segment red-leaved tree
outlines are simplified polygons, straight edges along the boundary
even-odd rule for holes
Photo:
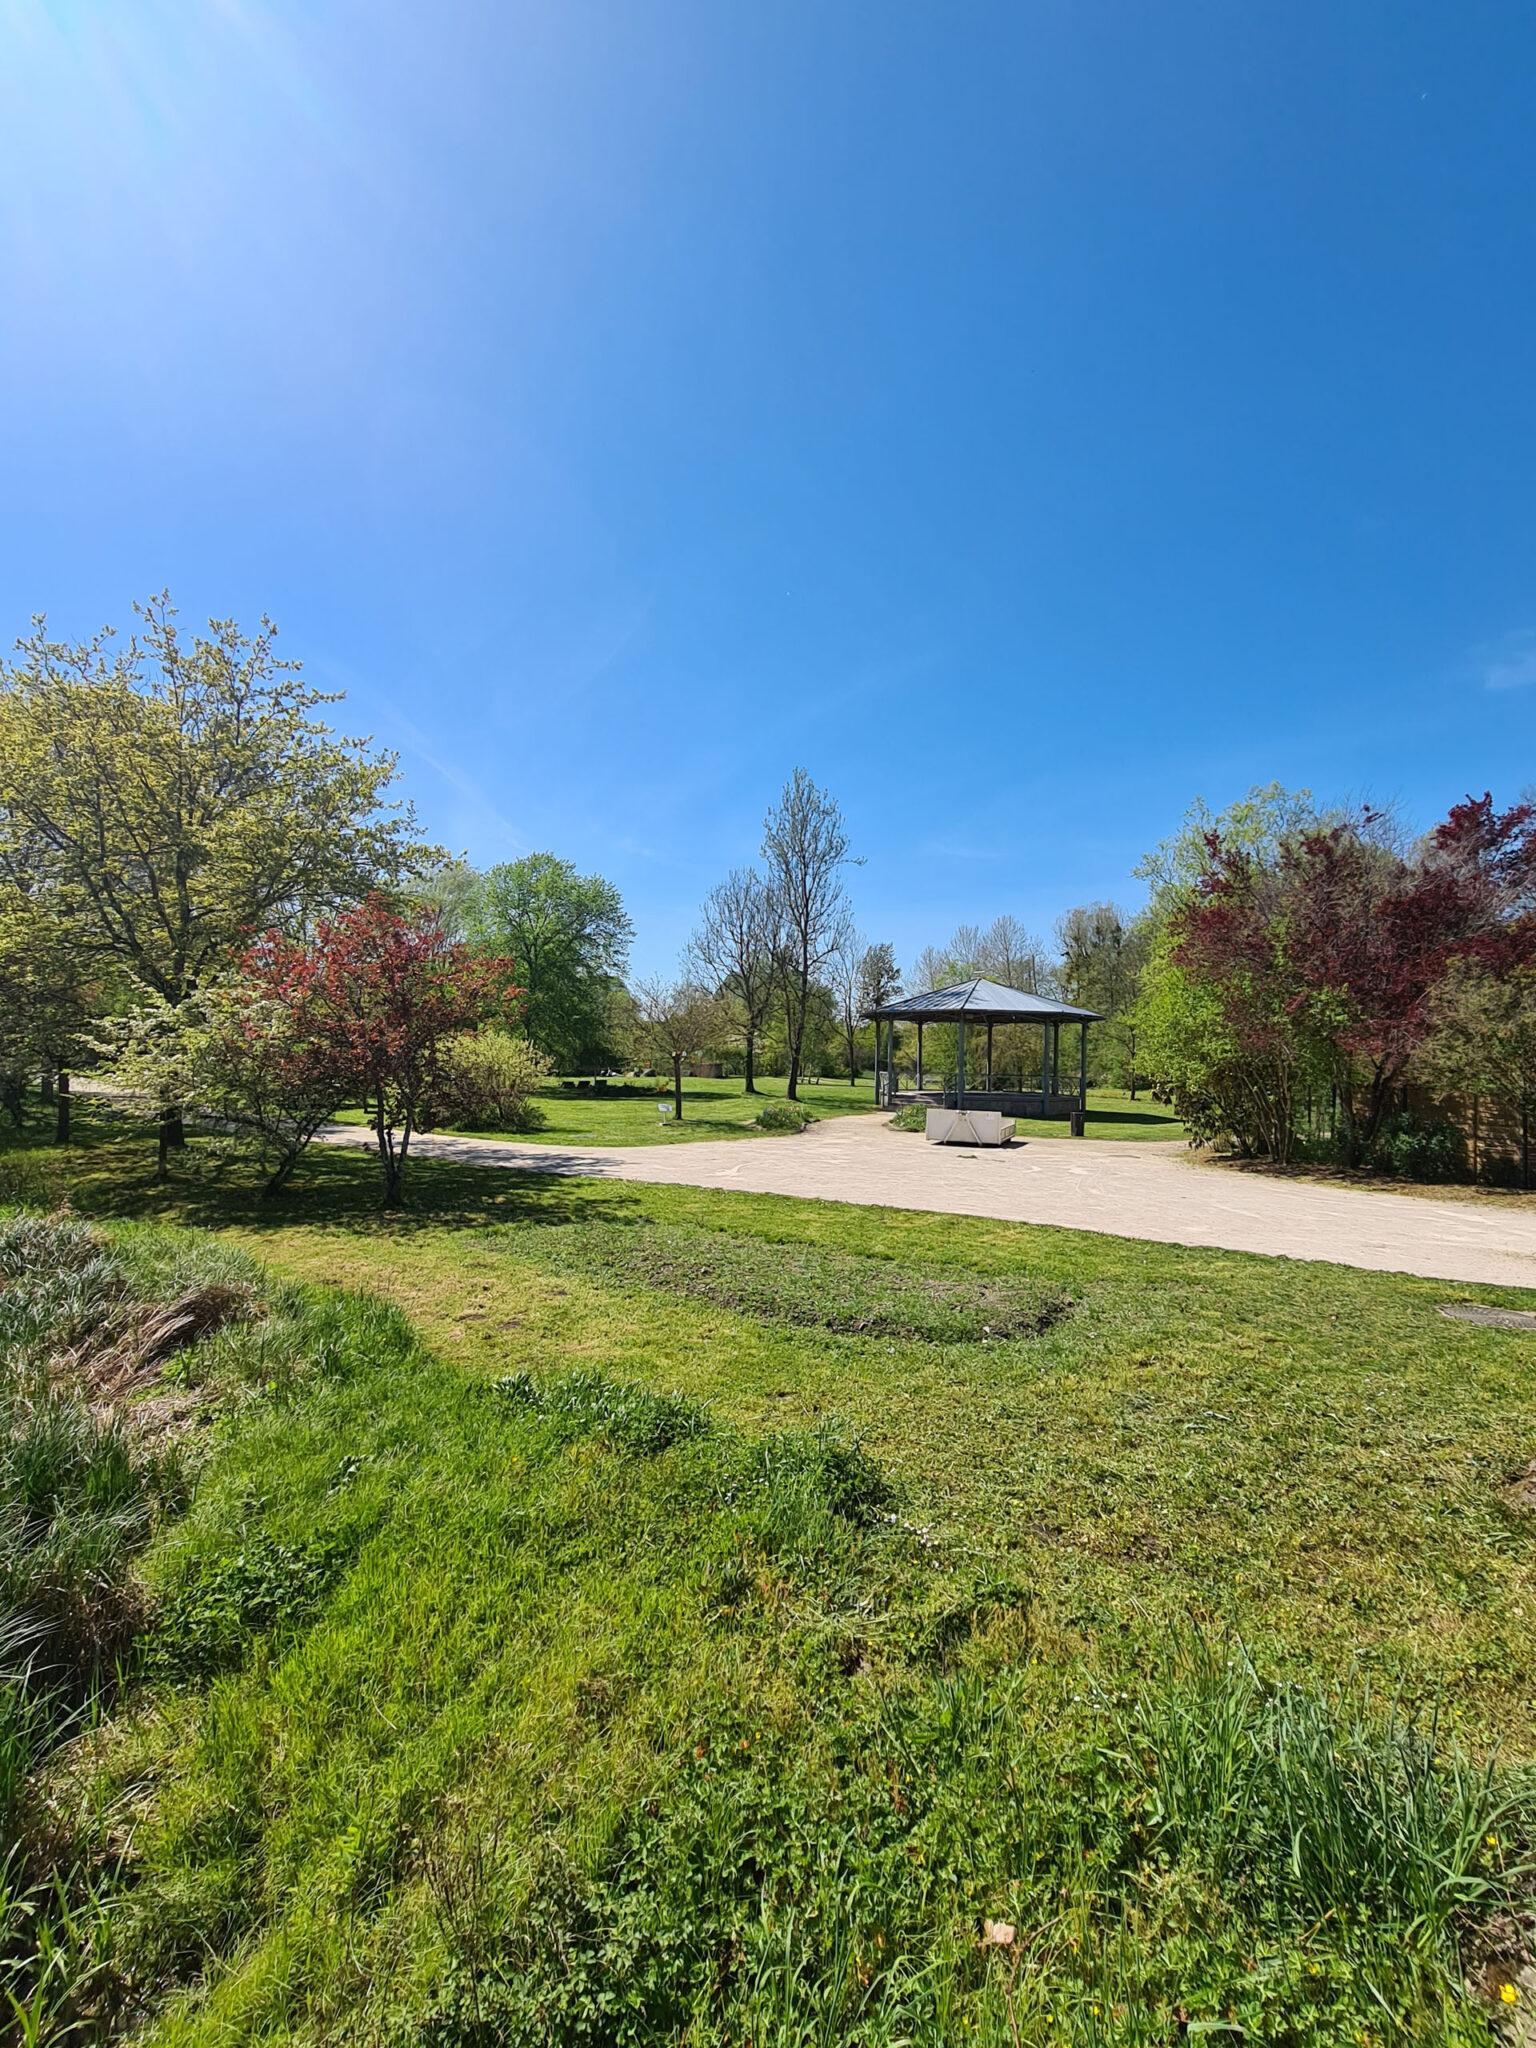
[[[261,935],[237,960],[234,977],[203,1001],[209,1033],[203,1063],[210,1081],[200,1097],[225,1122],[255,1140],[270,1169],[263,1193],[275,1194],[285,1186],[306,1147],[354,1091],[357,1083],[344,1045],[336,1033],[326,985],[326,957],[318,947],[274,930]]]
[[[419,910],[402,915],[382,897],[375,897],[319,926],[312,951],[319,956],[318,985],[323,1012],[346,1066],[364,1093],[376,1139],[387,1209],[403,1205],[403,1178],[412,1135],[435,1122],[443,1099],[448,1041],[488,1020],[510,1018],[518,998],[511,961],[477,956],[447,935],[434,912]]]
[[[1499,814],[1488,794],[1456,806],[1416,855],[1406,859],[1350,824],[1307,833],[1282,851],[1281,867],[1287,901],[1288,946],[1298,985],[1294,1000],[1328,1050],[1337,1089],[1347,1156],[1356,1165],[1367,1156],[1395,1090],[1434,1026],[1433,997],[1454,959],[1471,957],[1498,971],[1536,958],[1536,807],[1524,803]]]
[[[1536,806],[1521,804],[1499,813],[1488,794],[1456,806],[1415,853],[1405,855],[1379,837],[1374,816],[1293,833],[1266,860],[1208,834],[1205,871],[1174,917],[1172,959],[1217,1007],[1226,1055],[1219,1064],[1234,1130],[1283,1160],[1290,1149],[1295,1079],[1321,1062],[1336,1092],[1345,1154],[1354,1165],[1366,1159],[1397,1089],[1436,1025],[1435,998],[1454,962],[1466,960],[1500,976],[1536,959]]]
[[[1297,1014],[1295,973],[1288,942],[1286,889],[1281,873],[1245,848],[1227,843],[1214,831],[1206,839],[1209,866],[1177,920],[1174,961],[1207,997],[1219,1022],[1203,1065],[1203,1077],[1242,1152],[1264,1152],[1282,1164],[1291,1158],[1297,1126],[1297,1099],[1313,1061],[1304,1019]]]

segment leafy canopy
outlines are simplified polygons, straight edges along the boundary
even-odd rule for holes
[[[570,863],[548,853],[536,853],[494,868],[484,876],[465,913],[467,932],[478,949],[514,960],[525,992],[524,1027],[529,1038],[556,1066],[574,1068],[594,1056],[604,1045],[612,989],[627,963],[633,928],[616,887],[599,875],[581,876]]]
[[[385,804],[396,758],[332,732],[314,713],[334,699],[302,683],[297,664],[277,658],[269,619],[250,637],[233,621],[212,621],[206,633],[184,638],[167,594],[138,608],[141,630],[121,645],[109,629],[76,645],[50,640],[41,617],[0,676],[0,890],[42,890],[83,958],[119,964],[140,988],[174,1004],[230,959],[254,932],[274,927],[297,933],[315,918],[403,880],[424,858],[410,807]]]

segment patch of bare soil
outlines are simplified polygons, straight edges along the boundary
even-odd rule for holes
[[[1536,1926],[1536,1917],[1526,1913],[1499,1913],[1486,1922],[1475,1937],[1467,1988],[1484,2003],[1493,2018],[1496,2037],[1509,2048],[1536,2048]]]
[[[1522,1474],[1518,1475],[1509,1485],[1508,1495],[1514,1505],[1536,1513],[1536,1459],[1533,1459]]]
[[[1536,1333],[1536,1312],[1504,1309],[1484,1304],[1463,1302],[1439,1305],[1439,1313],[1450,1320],[1467,1322],[1481,1326]]]

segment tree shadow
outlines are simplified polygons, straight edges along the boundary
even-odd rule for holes
[[[274,1196],[262,1195],[254,1163],[211,1140],[195,1138],[173,1158],[169,1183],[156,1182],[154,1143],[145,1139],[143,1124],[94,1108],[69,1147],[58,1150],[27,1143],[55,1163],[70,1203],[81,1215],[258,1232],[314,1227],[398,1237],[426,1231],[624,1219],[634,1200],[619,1183],[599,1194],[590,1172],[579,1177],[555,1150],[548,1171],[529,1172],[451,1159],[420,1157],[407,1162],[404,1210],[383,1211],[378,1163],[369,1150],[316,1145],[309,1148],[289,1185]]]
[[[1170,1112],[1156,1108],[1148,1110],[1133,1109],[1119,1110],[1089,1110],[1087,1117],[1087,1127],[1090,1133],[1095,1125],[1129,1125],[1147,1128],[1166,1128],[1170,1135],[1177,1135],[1182,1128],[1179,1119]]]

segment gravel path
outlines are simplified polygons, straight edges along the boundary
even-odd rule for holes
[[[443,1135],[417,1136],[411,1149],[416,1154],[535,1173],[643,1181],[981,1216],[1195,1246],[1206,1246],[1472,1282],[1536,1288],[1536,1212],[1248,1175],[1193,1163],[1180,1145],[1084,1140],[1030,1140],[996,1151],[930,1146],[919,1135],[891,1133],[881,1115],[828,1118],[796,1137],[585,1149]],[[371,1132],[356,1126],[333,1126],[322,1135],[332,1144],[370,1146]]]

